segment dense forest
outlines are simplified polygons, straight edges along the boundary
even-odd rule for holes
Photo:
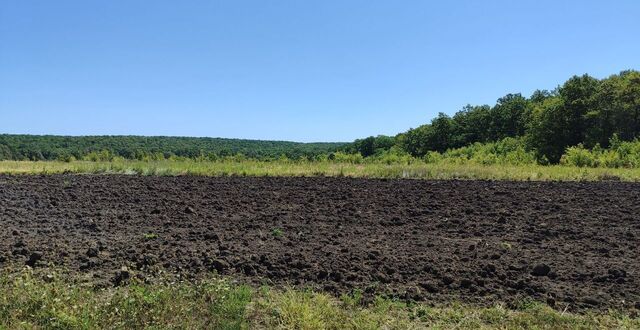
[[[266,141],[216,138],[172,137],[114,136],[84,136],[78,137],[68,136],[6,135],[0,135],[0,160],[65,160],[76,159],[99,160],[111,160],[115,157],[121,157],[127,159],[149,160],[166,159],[173,157],[202,158],[213,160],[223,157],[241,155],[248,158],[263,159],[285,157],[292,159],[297,159],[304,157],[313,159],[319,155],[325,155],[342,147],[346,143],[301,143],[281,141]]]
[[[498,99],[495,105],[466,106],[460,111],[451,116],[441,113],[428,124],[411,129],[394,137],[380,136],[356,140],[351,146],[351,150],[357,152],[366,157],[387,152],[394,149],[400,152],[405,152],[414,157],[423,157],[434,151],[442,153],[474,144],[496,142],[509,138],[514,138],[528,151],[533,152],[539,163],[558,163],[569,147],[600,148],[609,148],[611,141],[632,141],[640,137],[640,71],[628,70],[600,80],[587,75],[574,76],[552,91],[537,90],[528,98],[518,94],[510,94]]]
[[[258,159],[273,159],[285,157],[289,159],[355,159],[350,157],[394,159],[419,158],[428,161],[438,158],[477,159],[484,163],[507,157],[509,163],[529,163],[554,164],[568,160],[572,164],[584,164],[597,167],[601,163],[617,167],[640,166],[640,156],[636,155],[640,144],[640,71],[627,70],[600,80],[588,75],[574,76],[553,90],[537,90],[528,98],[519,94],[508,94],[498,99],[495,105],[468,105],[452,116],[441,113],[429,123],[393,136],[373,136],[348,143],[305,143],[214,138],[120,136],[85,136],[81,137],[59,136],[0,135],[0,160],[112,160],[116,157],[143,160],[154,160],[178,157],[214,160],[230,156],[237,156]]]

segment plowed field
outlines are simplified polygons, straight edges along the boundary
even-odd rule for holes
[[[110,175],[53,175],[49,176],[0,176],[0,266],[62,267],[98,285],[118,285],[132,276],[151,279],[163,272],[191,279],[214,271],[254,284],[307,286],[337,294],[361,290],[369,297],[382,293],[408,299],[437,302],[457,301],[482,304],[520,301],[529,297],[563,308],[629,308],[640,305],[640,184],[612,182],[588,183],[391,180],[336,178],[149,177]]]

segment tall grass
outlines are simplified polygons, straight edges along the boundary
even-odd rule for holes
[[[84,161],[61,162],[57,161],[34,162],[30,161],[0,161],[0,173],[9,174],[45,174],[68,173],[162,175],[238,176],[316,176],[380,178],[452,179],[515,180],[525,181],[529,180],[540,181],[594,181],[608,179],[627,181],[640,181],[640,168],[593,168],[561,165],[547,166],[530,164],[526,165],[460,163],[444,162],[427,163],[423,161],[416,161],[408,163],[399,163],[371,162],[361,163],[329,161],[293,161],[287,160],[261,161],[248,159],[239,161],[198,161],[185,159],[179,160],[141,161],[123,160],[98,162]]]
[[[456,304],[433,307],[417,303],[410,303],[378,298],[373,303],[363,304],[358,294],[344,296],[339,299],[323,293],[290,289],[255,289],[215,277],[195,282],[161,283],[130,283],[121,287],[98,289],[81,285],[70,278],[48,270],[36,273],[29,269],[0,275],[0,329],[104,329],[140,329],[144,328],[167,329],[381,329],[422,329],[426,328],[487,329],[585,329],[640,328],[640,318],[612,311],[575,314],[557,311],[538,303],[524,303],[520,308],[510,309],[499,305],[484,307]]]

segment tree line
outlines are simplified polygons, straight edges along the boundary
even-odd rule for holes
[[[409,130],[393,137],[387,136],[374,136],[357,140],[350,146],[350,150],[366,157],[394,150],[421,158],[433,151],[440,153],[478,143],[496,142],[508,138],[518,138],[528,151],[532,151],[539,163],[558,163],[568,147],[578,146],[589,148],[608,148],[612,139],[619,141],[632,141],[640,137],[640,72],[633,70],[627,70],[603,79],[597,79],[588,75],[574,76],[553,90],[537,90],[528,98],[519,94],[509,94],[498,99],[495,105],[466,106],[452,116],[441,113],[429,123]]]
[[[282,141],[271,141],[213,138],[175,137],[113,136],[64,136],[42,135],[18,135],[0,134],[0,160],[69,160],[73,159],[108,160],[118,157],[127,159],[148,160],[168,159],[174,157],[214,160],[225,157],[241,155],[248,158],[265,159],[284,157],[291,159],[313,159],[321,155],[326,155],[343,147],[346,143],[302,143]]]
[[[111,160],[115,157],[143,160],[155,160],[176,157],[213,160],[233,156],[264,160],[278,158],[315,160],[343,158],[350,154],[365,158],[373,156],[384,156],[388,159],[419,158],[423,159],[437,157],[434,152],[458,158],[462,155],[495,153],[486,159],[500,158],[502,153],[509,153],[509,159],[516,155],[515,159],[529,159],[532,154],[536,163],[557,164],[569,150],[574,155],[587,155],[583,150],[593,150],[592,158],[599,159],[607,155],[600,150],[610,148],[613,140],[618,150],[636,150],[633,145],[620,143],[640,139],[640,71],[626,70],[603,79],[597,79],[588,75],[574,76],[553,90],[536,90],[529,98],[518,94],[508,94],[498,99],[495,105],[468,105],[451,116],[441,113],[430,122],[394,136],[372,136],[349,143],[305,143],[214,138],[123,136],[104,136],[0,135],[0,160]]]

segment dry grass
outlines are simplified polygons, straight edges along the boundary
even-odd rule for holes
[[[0,161],[0,173],[15,174],[39,174],[72,173],[160,175],[245,176],[335,176],[378,178],[457,179],[508,180],[529,181],[592,181],[607,180],[640,181],[640,169],[631,169],[583,168],[567,166],[552,166],[530,165],[515,166],[499,165],[457,164],[446,163],[428,164],[421,162],[409,164],[396,164],[370,163],[360,164],[324,162],[260,161],[253,160],[216,162],[184,160],[178,161],[131,161],[126,160],[110,162],[91,162],[85,161],[63,162]]]

